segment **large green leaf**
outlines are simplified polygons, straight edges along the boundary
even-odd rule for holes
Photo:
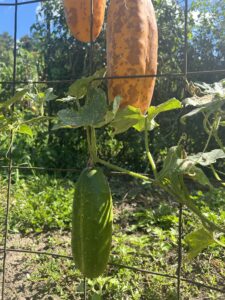
[[[185,236],[184,240],[186,244],[187,244],[189,248],[188,250],[188,254],[187,258],[189,259],[193,259],[195,257],[210,245],[214,243],[215,243],[214,237],[213,236],[213,232],[209,231],[204,228],[202,228],[192,232]]]
[[[94,75],[87,77],[82,78],[75,81],[69,88],[68,94],[71,96],[72,96],[77,100],[84,98],[87,95],[88,89],[91,83],[92,83],[92,86],[96,88],[101,84],[101,80],[96,80],[96,78],[100,78],[104,76],[105,72],[105,68],[102,69],[97,71]]]
[[[96,124],[95,125],[96,128],[99,128],[105,126],[105,125],[110,123],[115,117],[115,116],[118,111],[120,104],[122,98],[120,96],[116,96],[114,99],[113,103],[111,104],[106,112],[105,117],[104,115],[104,120]]]
[[[154,120],[160,113],[182,108],[182,105],[180,101],[174,98],[173,98],[157,106],[150,106],[148,110],[147,120],[148,118],[147,126],[147,130],[151,131],[152,130],[159,126],[157,122]],[[145,120],[146,119],[142,118],[134,125],[133,126],[136,130],[140,132],[145,130]]]
[[[99,123],[103,121],[107,111],[107,105],[106,96],[103,90],[94,87],[88,89],[85,105],[81,107],[78,111],[71,109],[65,109],[58,112],[58,115],[61,122],[62,123],[58,126],[53,129],[61,127],[66,127],[77,128],[83,126],[94,126]]]
[[[122,133],[126,131],[130,128],[137,124],[140,120],[144,120],[145,118],[141,113],[140,109],[131,106],[127,106],[126,108],[119,110],[111,124],[114,130],[114,134],[116,135],[117,134]]]
[[[123,133],[132,127],[136,129],[136,130],[140,132],[145,130],[145,122],[146,116],[148,120],[147,124],[147,128],[149,131],[154,129],[154,128],[158,126],[154,119],[156,116],[162,112],[165,112],[171,110],[177,109],[182,107],[182,105],[180,101],[174,98],[173,98],[157,106],[151,106],[148,110],[148,114],[149,115],[145,116],[141,113],[140,109],[132,106],[127,106],[126,108],[119,110],[115,118],[112,122],[111,125],[113,126],[115,135],[116,134]]]
[[[182,108],[182,103],[178,100],[175,98],[173,98],[157,106],[150,106],[148,110],[148,117],[149,119],[153,119],[159,114],[163,112],[165,112],[173,110]]]

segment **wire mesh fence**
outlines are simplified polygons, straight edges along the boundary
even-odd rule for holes
[[[7,280],[7,255],[10,253],[24,253],[50,256],[54,258],[72,260],[71,256],[57,254],[44,251],[39,251],[16,248],[11,248],[8,246],[9,228],[10,199],[12,183],[12,174],[14,170],[26,171],[46,171],[76,173],[80,170],[73,168],[53,168],[21,166],[17,166],[13,164],[13,159],[12,146],[8,154],[9,162],[8,166],[1,166],[0,169],[7,173],[7,193],[5,207],[5,217],[4,226],[3,245],[0,251],[3,255],[2,272],[2,283],[1,295],[3,300],[7,298],[6,284]],[[179,220],[178,224],[177,261],[177,266],[176,275],[166,274],[167,273],[156,272],[122,264],[117,264],[109,263],[109,265],[118,269],[122,268],[155,276],[161,276],[166,278],[175,280],[177,288],[177,298],[178,300],[182,298],[182,282],[183,282],[203,288],[219,292],[225,295],[225,288],[222,286],[212,286],[182,277],[182,249],[183,229],[182,227],[183,209],[182,205],[179,205],[179,212],[178,216]],[[100,77],[95,79],[96,80],[120,79],[121,78],[132,78],[163,77],[169,80],[176,78],[182,78],[186,79],[188,76],[206,74],[224,74],[225,70],[212,70],[190,71],[188,69],[188,12],[189,5],[188,0],[177,1],[178,6],[182,4],[184,11],[184,30],[183,53],[184,60],[182,72],[173,72],[162,74],[132,75]],[[0,6],[9,6],[14,8],[14,40],[13,55],[14,59],[13,64],[13,69],[12,80],[8,81],[0,81],[0,84],[11,85],[12,94],[15,94],[16,89],[16,85],[25,84],[52,84],[71,83],[80,78],[79,77],[65,80],[51,80],[29,81],[17,80],[17,74],[16,70],[17,64],[17,50],[18,16],[18,7],[20,6],[50,1],[48,0],[43,0],[23,1],[15,0],[15,2],[0,2]],[[89,53],[90,58],[89,63],[89,74],[93,74],[93,64],[94,44],[92,35],[93,21],[93,0],[90,0],[91,11],[90,24],[91,31]],[[83,299],[87,299],[87,283],[84,277],[83,284]],[[12,143],[12,132],[9,137]]]

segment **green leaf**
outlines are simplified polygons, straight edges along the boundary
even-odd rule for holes
[[[61,122],[60,127],[66,127],[77,128],[83,126],[94,126],[99,123],[103,121],[107,110],[107,105],[106,96],[104,91],[98,88],[93,88],[93,87],[88,89],[87,97],[86,100],[85,105],[81,107],[78,111],[76,111],[72,109],[65,109],[58,112],[58,115]]]
[[[148,110],[148,116],[147,114],[148,122],[148,129],[149,131],[153,130],[160,125],[153,119],[162,112],[170,111],[171,110],[178,109],[182,107],[182,105],[180,101],[174,98],[171,99],[157,106],[150,106]],[[133,125],[133,129],[134,127],[137,131],[141,132],[145,130],[145,118],[140,118],[137,123]]]
[[[106,72],[105,68],[104,68],[95,72],[92,76],[86,77],[80,79],[75,81],[69,88],[68,94],[71,96],[72,96],[77,100],[84,98],[87,95],[88,89],[91,83],[92,83],[92,87],[93,87],[97,88],[101,83],[103,81],[94,79],[104,77],[105,72]]]
[[[6,101],[2,103],[0,103],[0,108],[9,108],[14,104],[17,102],[21,101],[27,92],[27,89],[21,89],[19,90],[18,90],[14,96]]]
[[[117,134],[122,133],[126,131],[130,128],[132,127],[140,121],[140,120],[145,119],[145,115],[144,117],[139,109],[131,106],[127,106],[127,107],[123,109],[118,111],[114,119],[111,123],[112,126],[114,130],[114,131],[115,136]]]
[[[145,119],[143,118],[142,120],[142,118],[132,127],[134,128],[139,132],[141,132],[145,130]],[[150,131],[154,130],[155,128],[159,126],[160,125],[156,122],[155,121],[153,118],[152,120],[148,120],[147,125],[147,130]]]
[[[160,171],[158,175],[158,179],[161,180],[164,178],[170,178],[173,174],[174,172],[177,173],[177,160],[181,158],[182,154],[182,147],[180,146],[174,146],[170,148],[169,149],[167,155],[164,161],[162,170]]]
[[[88,89],[88,87],[92,79],[91,77],[87,77],[75,81],[69,88],[68,95],[71,96],[72,96],[77,100],[81,99],[86,96]]]
[[[16,131],[19,133],[28,135],[32,137],[33,137],[33,133],[31,127],[26,124],[21,124],[18,130]]]
[[[153,119],[160,113],[176,109],[178,109],[182,108],[182,103],[178,100],[175,98],[173,98],[157,106],[150,106],[148,110],[148,119]]]
[[[138,131],[140,132],[145,130],[145,120],[146,116],[145,116],[141,113],[140,109],[132,106],[127,106],[126,108],[119,110],[111,124],[114,129],[114,133],[115,135],[126,131],[130,128],[132,127]],[[181,108],[182,106],[180,101],[174,98],[173,98],[160,105],[156,107],[155,106],[151,106],[148,111],[148,115],[147,117],[149,121],[148,124],[148,130],[152,130],[159,125],[154,121],[154,119],[159,113],[175,109]]]
[[[98,80],[95,78],[104,78],[106,74],[106,68],[102,68],[102,69],[96,71],[92,76],[93,83],[92,81],[91,85],[92,83],[92,87],[99,87],[102,82],[103,81],[98,79]]]
[[[188,234],[184,239],[185,243],[187,243],[188,247],[189,247],[188,254],[187,258],[191,260],[192,259],[195,257],[210,245],[214,243],[215,243],[213,235],[213,232],[209,231],[204,228],[201,228],[201,229],[194,231]]]
[[[117,112],[119,108],[120,104],[122,98],[120,96],[116,96],[114,99],[113,103],[111,105],[107,111],[104,117],[104,119],[103,121],[96,124],[95,127],[98,128],[105,126],[107,124],[108,124],[114,119]]]
[[[46,102],[54,100],[58,97],[53,93],[53,88],[48,88],[45,93],[44,95],[45,101],[48,101]]]

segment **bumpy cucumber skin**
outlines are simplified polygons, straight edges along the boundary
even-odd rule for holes
[[[106,268],[109,257],[111,247],[112,235],[112,225],[113,217],[111,192],[106,178],[100,168],[88,168],[83,170],[77,182],[75,192],[73,204],[72,223],[72,252],[75,263],[78,268],[83,274],[85,277],[92,278],[100,276]]]

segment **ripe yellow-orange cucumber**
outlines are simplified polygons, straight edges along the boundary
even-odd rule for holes
[[[91,4],[90,0],[64,0],[64,6],[65,14],[68,26],[71,32],[75,38],[83,42],[91,42]],[[104,17],[106,4],[106,0],[93,0],[93,18],[92,39],[93,41],[97,38],[101,31],[102,26],[104,21]]]
[[[154,75],[157,71],[158,34],[156,19],[154,9],[151,0],[111,0],[107,18],[107,76],[150,75]],[[108,80],[108,93],[109,101],[112,102],[115,96],[122,96],[121,107],[125,107],[131,105],[141,109],[142,114],[146,112],[151,102],[155,84],[155,77],[150,78],[114,79]]]

